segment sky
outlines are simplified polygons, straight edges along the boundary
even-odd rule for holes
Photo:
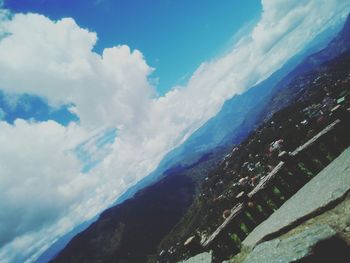
[[[350,9],[350,0],[302,0],[222,1],[220,6],[213,1],[171,1],[114,1],[83,1],[29,0],[7,1],[2,5],[0,1],[0,143],[0,262],[32,262],[62,235],[81,223],[93,217],[111,204],[127,189],[155,169],[165,154],[179,145],[218,111],[226,100],[265,79],[311,42],[318,34],[343,22]]]
[[[5,0],[5,6],[15,12],[38,12],[55,20],[65,17],[73,17],[79,26],[98,33],[98,41],[93,49],[100,54],[104,48],[113,46],[117,44],[126,44],[132,49],[141,50],[148,64],[155,69],[152,77],[158,81],[157,89],[158,95],[164,95],[172,86],[183,83],[189,78],[191,73],[205,60],[217,55],[218,52],[223,52],[229,43],[231,38],[240,28],[253,20],[257,20],[261,11],[261,5],[259,0],[240,1],[221,0],[219,5],[215,0],[194,0],[190,1],[184,0],[113,0],[74,0]]]

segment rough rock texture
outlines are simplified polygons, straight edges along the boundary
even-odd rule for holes
[[[301,189],[265,221],[253,230],[243,242],[243,246],[253,247],[259,242],[273,237],[273,234],[280,233],[284,230],[288,230],[307,219],[316,215],[316,214],[345,196],[350,191],[350,148],[348,148],[336,159]]]
[[[183,263],[212,263],[212,256],[210,252],[206,252],[199,254],[193,257],[192,257],[185,261],[180,262]]]
[[[284,240],[276,239],[271,241],[265,242],[259,245],[249,254],[244,263],[262,263],[285,262],[298,262],[311,256],[313,256],[314,252],[314,247],[318,244],[323,241],[329,240],[336,237],[336,232],[332,228],[327,225],[319,225],[308,229],[300,233],[290,237]]]
[[[310,229],[315,229],[315,227],[323,226],[327,225],[335,231],[337,232],[337,237],[342,238],[330,240],[332,242],[323,242],[324,245],[318,246],[318,257],[323,259],[317,259],[317,256],[312,259],[302,260],[297,262],[306,262],[308,263],[313,262],[317,263],[328,262],[335,262],[339,263],[342,262],[346,263],[350,262],[350,193],[348,193],[345,199],[335,207],[307,221],[288,232],[278,237],[281,242],[293,236],[297,236],[302,237],[301,233]],[[232,258],[229,262],[234,263],[242,263],[252,251],[249,247],[244,247],[241,253]],[[343,261],[335,260],[340,257],[341,254]],[[320,253],[320,250],[325,253]]]

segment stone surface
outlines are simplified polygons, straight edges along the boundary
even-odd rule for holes
[[[331,203],[343,197],[350,189],[350,147],[337,158],[301,189],[266,220],[252,231],[243,242],[244,246],[252,247],[272,234],[277,233],[296,223],[300,223],[307,219],[309,215],[315,214],[316,212],[321,210]]]
[[[300,233],[290,237],[284,240],[276,239],[259,244],[247,257],[243,263],[280,263],[299,262],[304,259],[313,255],[313,250],[314,246],[322,241],[328,240],[336,236],[336,232],[332,228],[327,225],[320,225],[307,229]]]
[[[350,226],[350,193],[348,193],[345,199],[335,207],[317,216],[310,219],[277,238],[282,241],[291,237],[299,234],[309,229],[312,229],[321,225],[328,225],[335,231],[340,238],[331,240],[331,242],[323,242],[323,248],[319,246],[315,248],[317,255],[314,256],[313,261],[302,260],[302,262],[325,263],[333,262],[342,263],[350,263],[350,251],[349,247],[350,243],[350,234],[347,230]],[[252,251],[249,247],[244,247],[240,253],[232,258],[229,262],[232,263],[242,263]],[[344,260],[338,261],[333,259],[341,257]],[[299,237],[303,237],[303,235],[299,235]]]
[[[206,252],[199,254],[185,261],[181,261],[181,263],[212,263],[212,256],[210,252]]]

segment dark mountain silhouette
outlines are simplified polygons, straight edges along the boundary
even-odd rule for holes
[[[137,193],[134,197],[115,207],[109,209],[102,213],[99,219],[86,230],[76,236],[53,262],[145,262],[147,255],[154,253],[159,242],[163,237],[181,217],[184,211],[191,203],[194,190],[194,184],[190,178],[185,176],[169,176],[156,184]]]

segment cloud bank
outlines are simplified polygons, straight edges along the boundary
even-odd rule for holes
[[[10,14],[2,9],[0,13],[0,88],[9,93],[28,93],[43,97],[53,106],[65,104],[73,105],[70,110],[79,116],[80,122],[65,126],[53,121],[39,122],[16,120],[13,125],[0,121],[0,262],[31,262],[61,235],[80,223],[92,217],[112,203],[122,192],[152,171],[167,152],[176,147],[207,120],[218,112],[225,100],[266,78],[302,49],[320,32],[344,20],[350,9],[350,1],[338,0],[296,0],[290,1],[262,0],[263,11],[259,22],[223,56],[204,63],[196,70],[185,86],[173,87],[164,97],[157,97],[151,79],[152,70],[139,50],[132,50],[126,45],[105,49],[101,55],[92,51],[97,39],[97,34],[81,28],[70,18],[53,21],[44,16],[36,14]],[[102,141],[101,134],[117,131],[117,137],[112,140]],[[97,161],[86,170],[84,160]]]

